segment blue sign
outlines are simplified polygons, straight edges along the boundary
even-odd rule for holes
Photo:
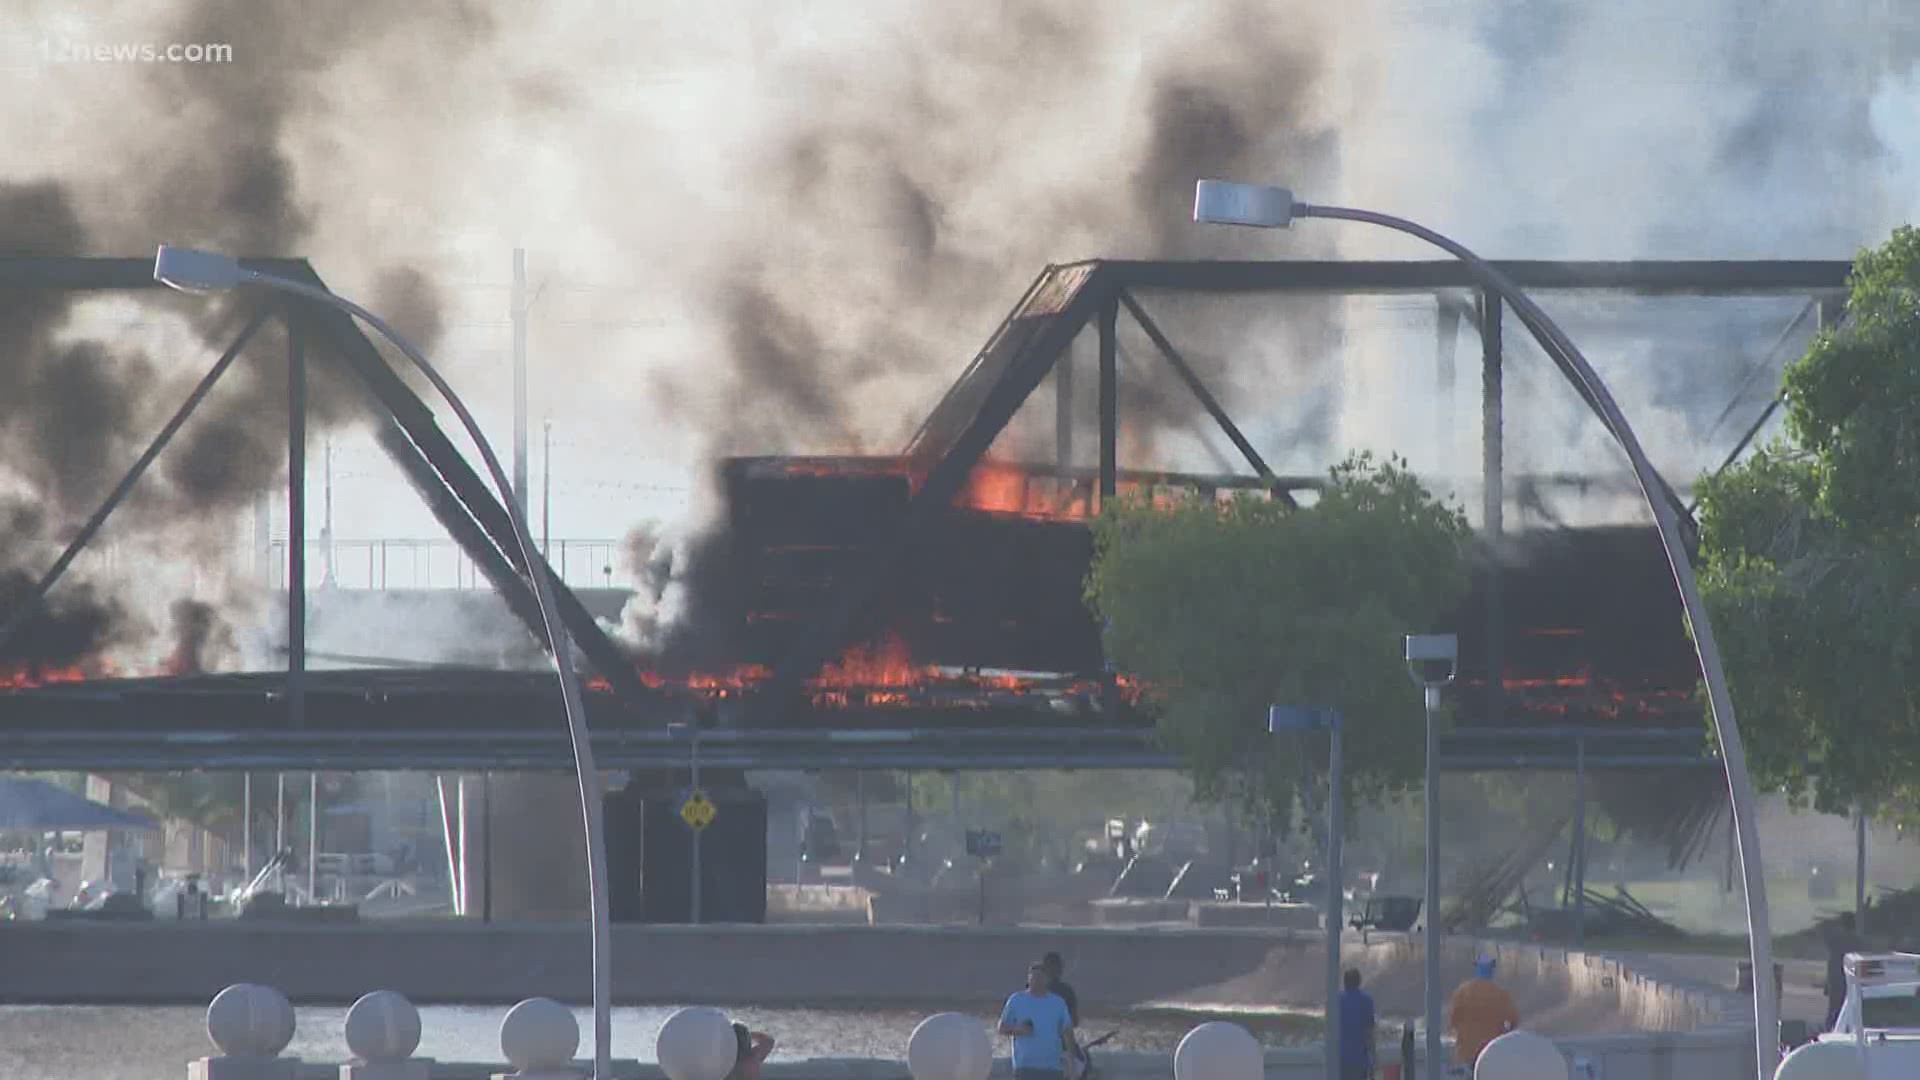
[[[1329,730],[1340,724],[1339,710],[1325,707],[1305,707],[1272,705],[1269,709],[1269,732],[1275,734],[1286,732]]]

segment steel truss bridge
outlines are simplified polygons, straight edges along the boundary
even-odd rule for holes
[[[905,695],[887,705],[810,706],[805,681],[870,626],[910,554],[934,538],[983,454],[1045,377],[1070,378],[1061,356],[1088,325],[1099,337],[1099,466],[1083,478],[1106,498],[1119,486],[1117,323],[1124,309],[1244,457],[1251,474],[1229,479],[1285,497],[1310,483],[1276,476],[1135,295],[1168,293],[1425,294],[1481,336],[1483,464],[1488,532],[1501,533],[1505,501],[1501,308],[1454,262],[1135,262],[1106,260],[1050,267],[1035,281],[906,449],[922,478],[901,514],[877,527],[865,572],[799,628],[765,684],[719,702],[650,688],[572,590],[555,580],[563,620],[584,661],[606,688],[591,697],[590,720],[600,761],[610,768],[677,767],[690,748],[674,721],[702,722],[701,761],[712,768],[1124,768],[1168,765],[1150,727],[1105,681],[1103,690],[950,697]],[[552,679],[539,672],[307,670],[304,589],[290,592],[287,672],[82,682],[0,692],[0,768],[324,768],[559,769],[572,767]],[[284,326],[289,370],[289,536],[303,536],[306,364],[336,363],[364,393],[377,439],[480,573],[530,628],[539,624],[526,573],[554,574],[542,559],[525,566],[497,497],[453,447],[434,415],[346,317],[314,304],[275,296],[246,317],[236,339],[69,550],[81,549],[210,388],[271,318]],[[1713,766],[1697,726],[1518,724],[1495,690],[1445,743],[1447,764],[1461,769]],[[1844,301],[1847,261],[1799,262],[1505,262],[1497,265],[1528,291],[1626,295],[1793,296],[1828,320]],[[78,292],[154,289],[150,259],[0,257],[0,289]],[[1481,636],[1484,670],[1501,672],[1505,601],[1496,578],[1470,635]],[[305,260],[257,259],[247,265],[325,287]],[[29,610],[0,613],[26,635],[58,571],[47,575]],[[288,580],[305,582],[304,547],[290,547]],[[1073,474],[1064,409],[1058,474]],[[1761,428],[1756,422],[1729,454],[1730,461]],[[1680,503],[1670,485],[1657,495]]]

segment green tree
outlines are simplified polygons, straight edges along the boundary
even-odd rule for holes
[[[1312,807],[1324,800],[1326,737],[1281,739],[1266,734],[1265,714],[1269,703],[1333,706],[1343,711],[1350,797],[1370,803],[1418,784],[1425,746],[1417,723],[1421,697],[1403,668],[1402,635],[1427,630],[1466,593],[1469,529],[1463,513],[1434,497],[1399,459],[1357,454],[1331,470],[1328,484],[1311,505],[1300,509],[1249,495],[1222,502],[1195,497],[1166,507],[1123,501],[1095,523],[1096,553],[1086,597],[1105,626],[1106,654],[1119,669],[1145,681],[1160,711],[1159,734],[1190,770],[1199,797],[1233,806],[1281,831],[1289,827],[1296,799]]]
[[[1744,461],[1700,483],[1701,585],[1727,665],[1731,689],[1757,782],[1827,811],[1845,811],[1857,800],[1885,809],[1912,808],[1920,791],[1920,690],[1912,676],[1920,602],[1920,231],[1907,226],[1858,258],[1850,279],[1848,317],[1817,336],[1805,355],[1787,368],[1782,385],[1787,407],[1784,434]]]

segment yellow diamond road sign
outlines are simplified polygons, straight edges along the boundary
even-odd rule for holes
[[[717,814],[717,807],[703,791],[695,790],[689,795],[680,808],[680,816],[687,825],[696,831],[702,830],[712,823]]]

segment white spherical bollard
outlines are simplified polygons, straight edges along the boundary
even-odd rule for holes
[[[1199,1025],[1182,1038],[1175,1051],[1173,1065],[1176,1080],[1263,1080],[1265,1072],[1264,1051],[1256,1038],[1240,1025],[1222,1021],[1215,1021]]]
[[[254,984],[238,984],[227,987],[212,999],[207,1011],[207,1032],[213,1044],[224,1056],[256,1059],[277,1057],[291,1041],[295,1031],[294,1010],[287,998],[276,989]]]
[[[908,1067],[913,1080],[986,1080],[992,1067],[992,1041],[978,1019],[960,1013],[946,1012],[929,1016],[917,1025],[910,1037],[907,1056]]]
[[[1775,1075],[1775,1080],[1866,1080],[1867,1074],[1860,1048],[1853,1043],[1809,1043],[1796,1048],[1780,1065]]]
[[[422,1031],[419,1012],[406,997],[395,991],[377,990],[362,996],[348,1011],[345,1022],[345,1039],[353,1058],[370,1063],[402,1062],[411,1057],[419,1044]]]
[[[1570,1066],[1551,1039],[1526,1030],[1514,1030],[1495,1038],[1484,1047],[1474,1065],[1473,1080],[1571,1080]]]
[[[499,1035],[502,1054],[517,1071],[528,1073],[561,1070],[570,1065],[579,1047],[580,1033],[578,1022],[570,1009],[550,999],[537,997],[522,1001],[513,1007],[502,1020]]]
[[[738,1057],[738,1040],[726,1014],[717,1009],[705,1007],[690,1007],[678,1010],[663,1024],[656,1041],[656,1058],[663,1072],[672,1080],[723,1080],[732,1070]]]

